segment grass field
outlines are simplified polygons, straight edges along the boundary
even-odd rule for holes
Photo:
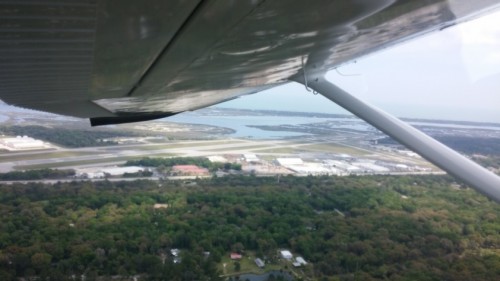
[[[335,153],[343,153],[353,155],[364,155],[368,153],[368,152],[361,149],[357,149],[353,147],[345,146],[340,144],[334,143],[325,143],[323,144],[318,144],[306,145],[300,146],[301,149],[313,151],[319,151]]]
[[[179,143],[165,144],[147,145],[134,147],[135,150],[161,150],[165,149],[186,148],[193,147],[193,148],[206,146],[219,145],[223,145],[241,143],[241,141],[237,140],[229,140],[227,141],[205,141],[195,142]]]
[[[118,157],[102,158],[87,160],[72,161],[60,162],[49,163],[29,165],[24,165],[14,166],[14,170],[26,170],[35,169],[54,168],[58,168],[76,166],[92,164],[103,164],[115,162],[124,162],[129,160],[140,159],[146,156],[125,156],[123,157]],[[155,154],[154,157],[166,157],[175,156],[175,154]]]
[[[262,144],[260,145],[252,145],[244,146],[230,147],[214,149],[208,149],[203,151],[205,151],[218,152],[231,151],[248,150],[246,149],[252,150],[262,148],[264,148],[268,146],[267,144]]]
[[[82,151],[62,151],[58,152],[49,152],[45,153],[27,154],[12,154],[0,155],[0,162],[9,162],[29,160],[48,159],[57,158],[74,157],[92,155],[98,154],[100,152]]]
[[[291,154],[297,152],[298,150],[297,148],[289,147],[277,147],[275,148],[268,148],[264,149],[254,150],[254,152],[259,153],[270,153],[287,154]]]
[[[293,143],[293,145],[273,148],[268,148],[260,150],[254,150],[254,152],[265,153],[276,153],[291,154],[301,152],[319,152],[336,153],[340,153],[349,154],[354,156],[365,155],[368,153],[361,149],[357,149],[353,147],[350,147],[335,143],[313,144],[309,144]]]

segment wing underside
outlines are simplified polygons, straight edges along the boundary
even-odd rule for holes
[[[75,0],[71,1],[42,0],[38,1],[0,1],[0,98],[7,103],[28,108],[85,118],[93,118],[95,125],[142,120],[162,117],[207,106],[286,83],[305,66],[320,72],[426,32],[448,26],[466,17],[497,5],[499,1],[492,0],[470,1],[465,0],[363,1],[359,0],[265,1],[250,0],[242,1],[210,1],[155,0],[147,1],[121,0]]]

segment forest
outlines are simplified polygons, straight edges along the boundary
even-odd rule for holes
[[[61,179],[71,177],[76,175],[75,170],[71,169],[50,169],[47,168],[43,169],[39,169],[19,171],[13,171],[5,173],[0,173],[0,180],[3,181],[32,180],[47,179]]]
[[[133,166],[152,167],[161,168],[158,170],[163,170],[166,168],[170,168],[175,165],[195,165],[206,168],[212,172],[219,170],[235,170],[240,171],[242,168],[241,164],[237,163],[224,162],[211,162],[208,158],[204,157],[179,157],[161,158],[157,157],[153,158],[145,157],[137,160],[129,160],[123,165],[128,166]]]
[[[131,275],[143,280],[223,280],[221,262],[234,250],[245,256],[251,253],[262,258],[268,265],[279,264],[278,249],[288,249],[304,257],[309,263],[304,280],[500,280],[500,206],[472,190],[457,184],[449,176],[424,176],[302,177],[286,176],[278,177],[231,176],[185,182],[181,181],[87,182],[60,183],[52,185],[37,183],[0,185],[0,280],[37,277],[41,280],[73,280],[72,276],[85,276],[85,280],[131,280]],[[182,261],[174,264],[170,249],[180,249]],[[155,208],[154,204],[162,204],[165,208]],[[291,270],[285,266],[281,270]]]

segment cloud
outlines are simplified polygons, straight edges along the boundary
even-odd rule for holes
[[[460,34],[462,41],[462,46],[461,51],[462,55],[462,59],[469,75],[470,81],[477,81],[488,76],[494,75],[500,72],[500,11],[498,11],[458,26],[457,30]]]
[[[483,45],[500,46],[500,29],[498,28],[500,25],[500,10],[495,12],[457,26],[457,30],[460,34],[464,45]]]

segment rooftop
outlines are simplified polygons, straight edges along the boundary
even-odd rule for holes
[[[176,165],[172,167],[172,169],[174,172],[178,172],[192,174],[207,174],[209,173],[208,169],[196,166],[197,165]]]

